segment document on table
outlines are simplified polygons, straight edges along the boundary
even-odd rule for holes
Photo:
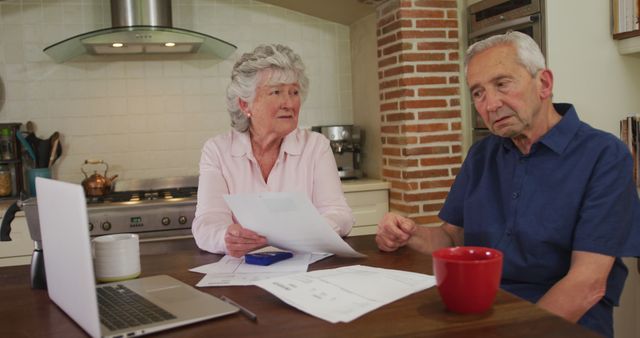
[[[220,261],[190,269],[189,271],[206,274],[195,286],[201,287],[247,285],[252,285],[256,281],[295,273],[306,272],[309,264],[329,256],[326,254],[294,254],[293,257],[273,264],[268,266],[263,266],[248,264],[244,263],[244,258],[237,258],[226,255]]]
[[[238,194],[224,196],[225,201],[233,212],[235,217],[243,226],[256,232],[266,237],[270,245],[276,246],[292,252],[319,253],[331,253],[339,256],[354,257],[363,257],[364,255],[354,250],[332,229],[305,195],[301,193],[272,192],[268,193]]]
[[[254,284],[271,293],[290,305],[302,311],[332,323],[349,322],[375,309],[416,292],[435,286],[435,277],[423,274],[358,265],[333,269],[321,270],[284,276],[258,281]]]

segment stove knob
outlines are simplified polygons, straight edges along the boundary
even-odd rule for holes
[[[93,231],[94,227],[93,223],[89,222],[88,226],[89,224],[89,230],[90,232]]]
[[[101,224],[101,228],[105,231],[109,231],[110,230],[112,226],[110,222],[106,221],[105,222]]]
[[[163,217],[161,221],[161,223],[165,226],[169,225],[171,222],[170,218],[168,217]]]
[[[180,216],[178,221],[179,221],[180,224],[183,225],[187,222],[187,217],[183,216]]]

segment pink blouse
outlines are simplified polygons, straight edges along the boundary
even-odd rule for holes
[[[192,230],[196,243],[201,249],[215,253],[226,253],[224,238],[227,227],[237,221],[223,199],[224,194],[270,192],[302,192],[306,194],[330,226],[341,236],[347,235],[355,222],[351,210],[345,200],[337,171],[336,163],[327,139],[320,134],[308,130],[296,129],[285,137],[281,145],[280,153],[265,183],[259,165],[253,154],[248,133],[241,133],[234,130],[210,139],[204,145],[200,162],[200,172],[196,213],[192,226]]]

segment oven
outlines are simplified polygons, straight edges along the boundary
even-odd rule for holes
[[[524,33],[532,37],[538,44],[546,56],[545,21],[545,7],[544,0],[480,0],[467,7],[468,46],[492,35],[501,34],[510,30]],[[471,103],[472,143],[490,134],[488,130],[472,104]]]
[[[191,235],[191,225],[194,219],[197,200],[198,176],[193,176],[146,179],[120,180],[115,182],[113,192],[103,196],[87,198],[88,227],[91,237],[103,235],[121,233],[135,233],[139,235],[141,242],[179,237],[186,237]],[[22,205],[31,234],[39,234],[39,223],[36,198],[31,198],[24,201]]]

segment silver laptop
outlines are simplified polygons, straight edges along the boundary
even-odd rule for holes
[[[94,337],[127,337],[146,334],[238,312],[238,308],[166,275],[142,278],[120,282],[96,285],[93,266],[85,196],[81,186],[74,184],[38,177],[36,181],[37,199],[49,297],[68,315],[89,334]],[[150,318],[140,318],[142,324],[128,323],[136,326],[122,329],[122,320],[114,322],[108,312],[120,311],[123,306],[111,304],[110,309],[99,308],[98,297],[102,303],[104,297],[111,293],[118,295],[128,292],[127,288],[146,299],[150,308],[140,312],[151,311]]]

